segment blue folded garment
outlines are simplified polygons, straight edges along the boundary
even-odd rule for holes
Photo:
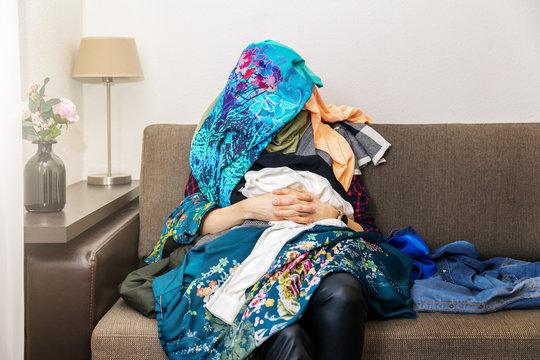
[[[437,273],[438,269],[436,265],[433,261],[426,258],[413,258],[413,262],[411,272],[411,278],[414,280],[422,279],[426,279],[431,277]]]
[[[421,239],[415,235],[411,233],[402,233],[394,236],[389,239],[387,237],[386,243],[395,247],[403,252],[412,258],[421,257],[426,257],[429,253],[429,249],[425,243]]]
[[[434,262],[429,259],[429,249],[413,228],[411,226],[398,230],[399,229],[392,230],[386,239],[385,242],[401,251],[413,259],[411,278],[415,280],[422,278],[426,279],[437,273],[437,267]]]

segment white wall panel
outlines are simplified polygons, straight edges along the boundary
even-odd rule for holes
[[[241,51],[251,42],[272,39],[290,46],[303,56],[312,70],[321,77],[325,85],[321,93],[326,102],[358,106],[378,123],[505,122],[540,122],[540,2],[532,0],[412,0],[378,1],[276,0],[271,2],[206,0],[202,1],[84,0],[84,36],[131,36],[136,38],[145,77],[143,82],[116,85],[112,87],[113,164],[114,170],[129,172],[136,178],[139,172],[142,132],[145,126],[154,123],[196,123],[207,106],[223,86]],[[84,84],[84,128],[86,148],[86,172],[102,171],[106,165],[106,123],[105,86]]]

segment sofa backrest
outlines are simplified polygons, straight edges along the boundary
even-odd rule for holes
[[[196,125],[157,124],[146,127],[144,131],[140,179],[140,221],[139,254],[140,259],[147,256],[153,248],[160,236],[164,221],[179,204],[184,197],[184,192],[190,170],[189,163],[189,154],[191,142]]]
[[[392,144],[385,157],[387,162],[376,167],[370,165],[363,170],[363,181],[371,197],[370,211],[385,236],[391,229],[409,226],[414,227],[430,247],[434,248],[456,240],[466,240],[475,244],[484,257],[507,256],[527,260],[540,261],[540,123],[522,124],[440,124],[418,125],[376,124],[372,127]],[[140,201],[141,228],[139,250],[141,258],[149,253],[159,237],[165,219],[182,200],[189,171],[189,150],[195,125],[160,125],[148,126],[144,132],[141,170]]]
[[[540,123],[508,124],[445,124],[411,125],[378,124],[372,126],[392,144],[386,156],[387,162],[377,167],[369,166],[363,173],[365,185],[371,197],[370,211],[385,235],[393,228],[411,226],[416,229],[431,249],[459,240],[465,240],[475,244],[483,257],[503,256],[540,261]]]

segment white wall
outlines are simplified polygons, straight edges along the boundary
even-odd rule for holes
[[[4,51],[0,59],[0,76],[2,80],[0,87],[0,107],[2,111],[2,131],[0,131],[0,149],[3,171],[0,180],[0,252],[2,259],[0,263],[0,289],[0,319],[0,359],[23,359],[24,349],[23,246],[23,232],[22,147],[20,141],[21,134],[19,92],[20,85],[19,68],[18,19],[17,0],[1,0],[0,5],[0,48]]]
[[[77,107],[78,112],[82,115],[83,107],[82,84],[71,78],[72,68],[82,35],[82,0],[19,0],[20,38],[21,64],[21,100],[27,100],[26,90],[29,84],[37,82],[43,84],[44,77],[49,77],[50,81],[46,87],[46,94],[49,98],[62,96],[70,99]],[[85,119],[81,116],[80,123],[72,125],[57,138],[58,143],[53,146],[53,151],[62,158],[66,166],[66,182],[70,184],[83,179],[84,171],[84,155],[85,149],[83,131]],[[36,145],[24,140],[24,162],[37,151]]]
[[[500,122],[540,122],[540,2],[535,0],[418,0],[380,1],[277,0],[270,2],[238,1],[118,0],[83,0],[83,36],[133,36],[136,40],[145,76],[142,82],[116,85],[112,88],[113,170],[127,172],[138,178],[142,133],[144,127],[152,123],[196,123],[208,104],[223,86],[240,53],[250,42],[272,39],[290,46],[303,56],[312,70],[322,78],[325,86],[320,92],[327,103],[356,105],[380,123]],[[106,118],[105,87],[100,85],[83,85],[86,172],[104,171],[106,164]]]

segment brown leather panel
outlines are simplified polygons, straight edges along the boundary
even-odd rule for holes
[[[135,201],[127,207],[108,219],[101,222],[78,237],[65,244],[25,244],[26,328],[26,347],[27,359],[90,359],[90,338],[93,327],[110,306],[118,299],[117,284],[122,281],[126,274],[137,266],[137,255],[139,221],[138,216],[138,203]]]
[[[125,223],[125,226],[112,229],[102,228],[97,230],[95,236],[103,238],[111,237],[111,241],[105,241],[95,248],[89,253],[91,262],[94,281],[92,285],[94,294],[94,303],[91,307],[94,311],[92,323],[92,329],[103,316],[114,304],[119,297],[118,286],[124,279],[128,273],[134,270],[138,266],[137,255],[138,239],[140,226],[139,214],[132,211],[129,217],[130,221]],[[126,209],[126,215],[132,210],[136,209]]]

